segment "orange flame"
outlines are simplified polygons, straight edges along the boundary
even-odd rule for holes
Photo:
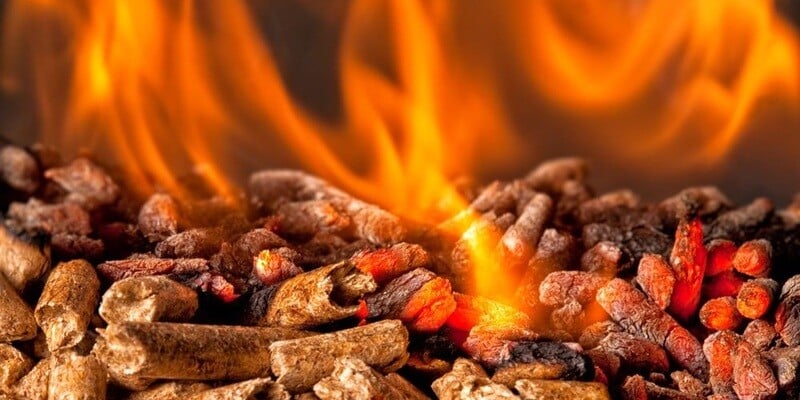
[[[663,0],[471,2],[394,0],[349,2],[341,32],[338,65],[319,65],[338,72],[342,115],[333,123],[308,111],[291,93],[267,40],[243,0],[209,2],[144,0],[11,0],[6,9],[3,82],[7,90],[30,88],[39,104],[37,112],[45,141],[69,153],[86,148],[117,161],[144,194],[160,187],[175,191],[180,187],[175,172],[199,165],[205,178],[223,195],[235,195],[230,178],[269,156],[285,161],[282,149],[287,148],[309,169],[356,194],[415,220],[443,219],[468,207],[451,183],[456,175],[476,173],[482,165],[510,164],[531,156],[539,139],[524,140],[510,131],[529,132],[531,127],[518,127],[513,110],[545,108],[544,115],[563,114],[581,130],[580,145],[605,147],[623,159],[650,158],[669,147],[686,148],[682,166],[719,161],[733,145],[765,99],[800,109],[800,54],[796,32],[780,18],[769,0],[733,0],[705,2]],[[474,253],[484,275],[493,276],[500,262],[490,257],[492,240],[474,237]],[[480,293],[513,292],[512,282],[501,285],[494,280],[478,289]]]

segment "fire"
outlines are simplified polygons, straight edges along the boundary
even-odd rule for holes
[[[800,53],[796,34],[767,0],[684,2],[664,0],[477,2],[387,0],[383,2],[356,0],[349,3],[342,26],[336,66],[320,64],[319,69],[333,70],[338,81],[340,114],[332,121],[315,114],[293,95],[273,51],[274,42],[259,30],[250,7],[242,0],[210,2],[143,0],[11,0],[6,9],[3,79],[5,89],[34,92],[43,140],[68,153],[88,149],[121,165],[130,181],[145,194],[161,187],[174,192],[180,190],[180,174],[194,167],[222,196],[235,196],[233,181],[256,166],[286,161],[285,148],[308,169],[360,196],[412,219],[438,222],[465,210],[468,203],[452,183],[457,176],[478,174],[485,165],[516,166],[531,159],[540,141],[554,141],[541,135],[532,140],[511,132],[558,132],[566,128],[584,132],[575,148],[601,147],[623,160],[673,161],[672,169],[719,161],[731,149],[765,102],[779,102],[794,110],[800,109]],[[496,239],[475,231],[468,234],[479,273],[479,294],[513,293],[514,278],[503,278],[502,260],[493,255]],[[681,148],[680,163],[658,156],[673,148]],[[532,126],[518,115],[522,107],[541,120]],[[458,231],[462,233],[479,217],[468,212]]]

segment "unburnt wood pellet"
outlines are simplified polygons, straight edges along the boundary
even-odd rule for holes
[[[349,357],[343,357],[335,360],[332,374],[314,385],[314,392],[321,400],[370,399],[400,400],[405,398],[404,394],[389,383],[386,378],[357,358]]]
[[[98,304],[99,290],[100,283],[94,268],[91,264],[83,260],[75,260],[57,265],[50,274],[35,309],[34,313],[37,322],[44,332],[47,340],[48,348],[51,351],[76,345],[82,340]]]
[[[7,342],[32,339],[36,336],[37,327],[33,312],[27,304],[21,299],[16,290],[8,281],[2,273],[0,273],[0,342]]]
[[[4,220],[0,217],[0,271],[17,291],[23,291],[31,283],[43,277],[50,266],[50,247],[45,238],[40,235],[28,233],[17,235],[7,227]]]
[[[408,357],[408,332],[398,320],[387,320],[350,329],[298,339],[277,341],[268,348],[271,354],[270,361],[273,373],[278,377],[278,382],[294,393],[301,393],[312,388],[315,383],[332,372],[335,360],[340,357],[351,356],[359,358],[368,365],[382,372],[392,372],[400,368]]]
[[[7,390],[31,369],[35,363],[25,354],[9,344],[4,344],[0,343],[0,391]]]
[[[144,276],[124,279],[116,282],[103,294],[99,312],[103,319],[109,323],[118,323],[126,321],[139,322],[182,322],[190,320],[199,306],[196,292],[189,288],[164,276]]]
[[[50,357],[50,368],[47,398],[59,400],[83,399],[90,400],[101,400],[106,398],[106,368],[92,355],[81,355],[73,350],[68,349],[57,352]]]

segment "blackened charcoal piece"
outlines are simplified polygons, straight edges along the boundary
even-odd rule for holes
[[[333,372],[335,360],[340,357],[350,356],[358,358],[370,366],[383,373],[395,371],[403,365],[408,357],[407,349],[409,343],[408,332],[400,321],[392,320],[383,321],[340,331],[297,339],[279,341],[272,344],[269,348],[271,355],[270,361],[273,373],[279,377],[277,381],[293,393],[302,393],[309,390],[321,379]]]
[[[361,251],[366,250],[373,250],[378,247],[364,240],[358,240],[351,242],[333,234],[319,233],[308,241],[292,247],[302,256],[295,262],[305,270],[309,270],[323,266],[333,264],[349,258]]]
[[[180,215],[179,206],[176,200],[167,194],[161,193],[154,193],[142,206],[138,215],[138,226],[144,236],[152,243],[159,242],[169,237],[178,233]]]
[[[124,279],[116,282],[102,295],[102,302],[99,308],[99,314],[106,322],[113,323],[128,321],[148,322],[165,321],[181,322],[189,320],[194,314],[198,307],[198,300],[196,292],[164,276],[146,276]]]
[[[54,258],[70,260],[68,259],[85,259],[94,261],[101,259],[105,251],[105,243],[101,240],[82,235],[60,233],[54,234],[51,238],[51,247]]]
[[[213,295],[218,300],[224,303],[231,303],[240,297],[240,293],[237,293],[236,286],[229,281],[223,276],[216,273],[204,272],[199,274],[187,277],[185,276],[175,276],[179,281],[193,290]]]
[[[412,270],[430,265],[430,255],[420,246],[415,244],[403,243],[399,243],[389,247],[372,250],[362,250],[353,255],[350,260],[360,271],[370,274],[379,285],[383,285],[393,279]]]
[[[41,235],[33,235],[25,233],[17,235],[5,226],[5,221],[0,220],[0,274],[3,274],[14,288],[21,292],[31,283],[36,281],[43,277],[50,265],[50,248],[45,238]]]
[[[371,276],[360,271],[352,264],[348,262],[342,262],[298,275],[281,283],[270,300],[269,305],[263,318],[257,324],[264,325],[288,327],[301,329],[320,325],[346,318],[355,315],[359,308],[359,301],[363,295],[374,291],[378,287]]]
[[[440,329],[456,308],[456,303],[454,299],[452,289],[448,281],[423,268],[418,268],[394,279],[378,292],[365,297],[368,318],[379,318],[399,319],[407,324],[412,331],[433,333]]]
[[[300,171],[288,170],[268,170],[251,174],[249,181],[249,190],[255,202],[268,210],[274,210],[282,204],[294,201],[323,200],[327,201],[341,213],[348,216],[352,222],[353,233],[355,237],[365,239],[376,244],[391,244],[400,242],[405,235],[405,231],[399,218],[377,206],[361,201],[338,189],[323,180]]]
[[[67,193],[66,200],[80,205],[89,210],[114,203],[120,194],[120,190],[117,185],[105,171],[86,158],[79,158],[64,167],[48,169],[43,175],[61,186]]]
[[[796,346],[800,345],[800,275],[795,275],[784,283],[781,292],[779,305],[775,312],[775,328],[785,343],[790,346]]]
[[[747,205],[722,214],[707,226],[706,237],[707,240],[720,238],[733,240],[735,242],[739,243],[753,236],[761,225],[774,213],[774,206],[772,202],[765,198],[758,198]]]
[[[23,230],[34,232],[44,232],[52,235],[62,233],[82,235],[87,235],[92,231],[89,214],[79,206],[71,203],[47,204],[32,197],[27,203],[12,203],[9,208],[7,218],[12,221]]]
[[[588,380],[592,378],[594,371],[591,359],[560,342],[544,341],[511,338],[507,339],[490,331],[473,329],[462,345],[463,349],[474,359],[491,369],[527,364],[532,364],[561,367],[563,371],[562,379]]]
[[[34,312],[37,323],[44,331],[47,341],[48,348],[51,352],[59,349],[71,347],[78,344],[84,337],[98,303],[100,282],[93,266],[84,260],[74,260],[57,265],[50,274],[47,280]]]
[[[341,357],[334,361],[334,368],[332,374],[316,383],[313,388],[316,395],[322,400],[357,399],[373,399],[400,400],[405,398],[404,394],[388,383],[385,377],[370,367],[361,360],[353,357]]]
[[[704,220],[714,216],[721,212],[729,210],[733,207],[733,203],[717,188],[713,186],[688,187],[677,194],[662,201],[658,206],[658,211],[666,226],[674,229],[682,218],[699,217]]]
[[[73,348],[58,352],[49,358],[51,363],[48,390],[48,399],[67,400],[71,399],[102,400],[106,398],[106,369],[94,355],[80,355]]]
[[[282,234],[297,237],[309,237],[321,232],[336,234],[344,233],[351,225],[351,221],[349,217],[339,212],[329,201],[321,200],[310,200],[285,203],[278,206],[276,212],[279,222],[279,229]]]
[[[523,379],[517,381],[514,386],[523,399],[538,399],[542,398],[557,399],[573,399],[596,400],[610,400],[611,397],[606,386],[601,383],[595,382],[565,381],[559,381],[539,379]]]
[[[95,349],[99,357],[109,368],[131,378],[204,380],[228,379],[233,380],[268,376],[270,367],[270,344],[276,341],[307,336],[305,332],[281,328],[270,328],[202,325],[160,322],[155,323],[126,322],[118,324],[110,324],[101,334],[101,338]]]
[[[687,330],[678,324],[671,316],[667,314],[630,284],[622,279],[614,278],[598,291],[596,300],[610,316],[628,332],[643,339],[650,340],[665,348],[681,367],[687,369],[696,377],[703,379],[708,376],[708,364],[699,341]]]
[[[518,398],[507,386],[495,383],[489,379],[485,371],[474,361],[463,358],[459,358],[455,362],[451,371],[434,381],[431,386],[438,399],[444,400],[479,399],[516,399]]]
[[[15,190],[26,194],[30,194],[36,191],[40,183],[40,172],[38,164],[34,156],[25,150],[17,146],[0,144],[0,179],[9,187]]]
[[[523,179],[529,186],[536,190],[554,194],[559,193],[565,182],[570,181],[576,181],[580,182],[584,180],[588,174],[588,165],[586,161],[580,158],[572,157],[566,158],[558,158],[545,161],[540,164]]]
[[[631,264],[624,264],[620,266],[620,272],[625,272],[628,267],[637,265],[642,256],[647,253],[656,254],[667,257],[672,247],[673,241],[669,236],[654,227],[645,225],[636,226],[629,229],[621,227],[598,223],[583,226],[582,233],[583,248],[591,248],[601,242],[607,241],[613,243],[623,250],[626,259],[631,260]]]
[[[97,270],[102,276],[111,281],[116,281],[127,278],[134,277],[156,275],[193,275],[208,271],[209,268],[207,260],[200,258],[189,258],[169,259],[144,256],[134,256],[128,259],[108,261],[97,265]]]
[[[221,229],[207,228],[195,228],[171,236],[158,244],[155,249],[156,256],[164,258],[209,258],[217,252],[224,240],[224,233]]]
[[[630,371],[668,372],[670,365],[668,356],[662,347],[651,341],[638,338],[626,333],[616,333],[612,332],[599,342],[598,349],[616,355]]]
[[[583,203],[577,208],[577,221],[582,225],[586,225],[591,223],[606,222],[610,220],[614,221],[614,214],[623,212],[637,208],[640,204],[640,200],[639,196],[629,190],[618,190],[620,191],[611,192],[604,194]]]

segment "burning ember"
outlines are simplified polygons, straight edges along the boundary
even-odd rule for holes
[[[251,399],[421,399],[582,398],[759,399],[800,397],[800,278],[792,269],[800,260],[800,197],[780,211],[763,196],[739,207],[714,186],[693,186],[659,202],[646,202],[630,189],[597,194],[588,180],[589,164],[580,157],[551,159],[518,177],[484,184],[458,177],[485,174],[478,166],[518,167],[540,143],[520,135],[531,128],[512,111],[522,104],[540,104],[556,126],[582,132],[575,149],[600,147],[622,163],[658,165],[652,177],[667,177],[675,171],[721,165],[757,120],[800,121],[800,52],[796,32],[766,1],[683,4],[660,0],[603,2],[547,1],[465,6],[455,2],[351,1],[344,9],[337,64],[339,116],[324,119],[296,97],[268,33],[261,33],[246,2],[80,1],[11,0],[7,6],[3,87],[6,93],[27,93],[36,104],[41,143],[27,147],[1,139],[0,161],[0,398]],[[760,110],[771,101],[783,105],[777,117]],[[291,157],[308,171],[262,166],[290,164]]]

